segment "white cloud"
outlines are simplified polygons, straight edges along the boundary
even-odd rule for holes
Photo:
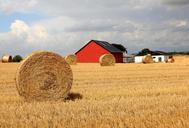
[[[21,36],[26,33],[28,33],[29,29],[29,27],[25,22],[18,20],[16,20],[13,24],[12,22],[10,29],[11,27],[11,32],[15,35],[19,37],[20,36]]]
[[[1,11],[7,14],[10,14],[14,12],[26,12],[32,9],[33,9],[33,7],[37,4],[37,0],[13,0],[15,1],[9,0],[0,0],[0,11]]]
[[[21,13],[30,11],[36,13],[45,14],[47,18],[36,21],[29,24],[21,20],[17,20],[11,24],[10,28],[11,28],[10,32],[4,33],[0,33],[0,44],[2,49],[8,49],[12,45],[16,45],[16,48],[21,48],[24,53],[37,49],[44,49],[57,51],[65,54],[76,51],[85,44],[87,40],[94,39],[105,40],[117,43],[123,43],[123,44],[134,52],[143,48],[148,47],[154,49],[162,50],[184,49],[189,46],[188,41],[189,25],[189,18],[182,10],[174,9],[170,11],[168,8],[174,4],[169,0],[106,0],[64,0],[16,0],[12,1],[8,0],[0,0],[0,10],[6,13],[20,12]],[[185,4],[186,0],[181,0],[180,3],[173,0],[174,2],[180,6]]]
[[[40,25],[29,25],[27,24],[23,21],[19,20],[15,20],[10,26],[10,31],[8,32],[0,33],[0,42],[1,50],[0,52],[1,54],[5,52],[6,53],[21,53],[25,54],[32,51],[32,50],[39,49],[44,49],[49,46],[50,37],[44,27]]]
[[[184,27],[188,25],[187,21],[180,21],[177,25],[177,27]]]
[[[11,27],[11,33],[19,39],[21,39],[25,42],[33,44],[36,42],[42,41],[41,42],[47,41],[45,40],[48,38],[48,34],[43,26],[39,25],[35,25],[30,27],[31,26],[28,26],[25,22],[20,20],[16,20],[13,24],[12,22],[10,29]]]
[[[88,20],[75,21],[75,20],[71,18],[61,17],[56,18],[49,20],[42,20],[31,25],[29,25],[23,21],[17,20],[11,24],[10,28],[11,28],[10,32],[0,34],[0,44],[2,49],[1,52],[2,52],[6,49],[12,48],[12,51],[19,52],[28,53],[34,50],[40,49],[56,51],[64,54],[73,53],[83,46],[86,42],[92,39],[105,40],[114,43],[121,43],[127,47],[129,51],[136,52],[143,48],[147,47],[152,49],[163,50],[169,50],[186,49],[186,47],[189,47],[188,41],[189,39],[187,35],[189,30],[183,31],[183,26],[185,29],[189,22],[185,21],[174,21],[162,22],[159,24],[154,23],[150,24],[142,23],[138,23],[133,21],[125,20],[126,21],[112,20],[107,21],[102,20],[98,21]],[[97,25],[100,25],[105,22],[107,27],[102,32]],[[15,49],[20,49],[18,50],[15,51]],[[16,45],[13,47],[11,46]]]
[[[165,23],[170,29],[174,29],[182,31],[183,30],[184,32],[185,29],[189,29],[189,21],[185,20],[168,20],[170,21],[166,21]]]
[[[184,6],[189,5],[189,0],[162,0],[163,3],[170,6]]]

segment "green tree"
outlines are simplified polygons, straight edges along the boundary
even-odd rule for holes
[[[139,53],[139,55],[144,55],[151,54],[151,53],[150,49],[146,48],[142,49]]]
[[[23,58],[19,55],[15,55],[13,58],[13,62],[19,62],[23,60]]]

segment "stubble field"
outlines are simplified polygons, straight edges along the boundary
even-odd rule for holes
[[[98,64],[79,64],[72,67],[74,78],[73,87],[71,91],[70,98],[65,101],[43,102],[25,102],[18,95],[14,79],[16,70],[19,64],[4,64],[0,63],[0,127],[48,127],[81,128],[157,128],[189,128],[189,56],[175,56],[176,63],[137,64],[116,64],[116,66],[110,67],[102,67]]]

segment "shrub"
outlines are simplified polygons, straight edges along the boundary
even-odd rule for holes
[[[23,58],[19,55],[15,55],[13,58],[13,62],[19,62],[23,60]]]

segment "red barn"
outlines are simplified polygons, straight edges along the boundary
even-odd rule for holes
[[[124,51],[118,47],[116,47],[116,46],[109,43],[105,41],[92,40],[90,41],[78,51],[75,53],[77,57],[77,61],[81,63],[88,63],[92,62],[94,63],[98,63],[99,61],[100,56],[104,54],[110,54],[114,55],[115,59],[116,59],[116,63],[123,63],[123,52],[126,52],[126,49],[125,50],[125,51]]]

